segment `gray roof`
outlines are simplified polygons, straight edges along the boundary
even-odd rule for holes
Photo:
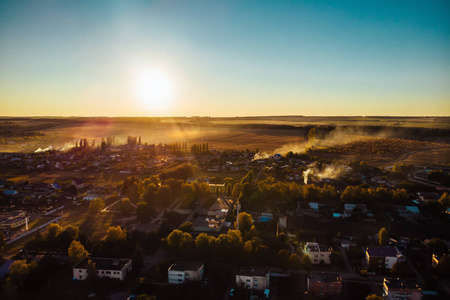
[[[115,258],[99,258],[94,257],[90,258],[85,258],[80,262],[76,264],[73,268],[80,269],[86,269],[88,264],[88,260],[92,260],[92,262],[96,264],[95,265],[96,270],[122,270],[124,266],[128,263],[132,261],[131,259]]]
[[[237,273],[237,275],[252,276],[264,276],[269,273],[269,269],[265,267],[242,267]]]
[[[368,246],[367,251],[370,257],[396,257],[397,255],[397,249],[394,247],[369,247]]]
[[[181,261],[174,263],[169,269],[169,270],[182,271],[187,271],[185,270],[192,271],[196,271],[203,266],[203,263],[199,262],[192,262]]]

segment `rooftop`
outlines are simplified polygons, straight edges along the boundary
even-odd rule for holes
[[[397,255],[397,248],[393,247],[368,247],[367,250],[367,254],[368,252],[369,256],[376,257],[396,257]]]
[[[411,280],[391,279],[386,279],[385,277],[384,281],[384,285],[385,283],[389,289],[403,290],[408,289],[420,289],[420,287],[417,281],[415,280]]]
[[[266,273],[267,275],[269,271],[268,268],[264,267],[242,267],[237,273],[237,275],[252,276],[266,276]]]
[[[192,271],[196,271],[203,266],[203,263],[199,262],[194,262],[178,261],[180,262],[175,262],[169,269],[169,270],[182,271],[187,271],[185,270]]]
[[[122,270],[122,269],[127,263],[131,262],[131,259],[111,258],[99,258],[93,257],[91,258],[86,258],[74,266],[74,268],[81,269],[86,269],[86,268],[88,264],[88,260],[92,260],[93,263],[95,263],[95,268],[98,270]]]
[[[315,273],[317,274],[313,274],[309,277],[309,281],[312,282],[322,282],[324,283],[337,282],[341,281],[341,277],[339,274],[323,273],[319,274]]]

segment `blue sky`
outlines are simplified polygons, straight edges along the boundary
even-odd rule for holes
[[[8,1],[0,0],[0,100],[2,115],[173,116],[208,115],[213,116],[284,115],[450,115],[450,1],[344,1],[56,1]],[[137,99],[133,84],[146,72],[156,71],[172,82],[173,89],[172,98],[157,98],[158,93],[149,90],[147,100]],[[156,104],[162,101],[171,102],[163,108]],[[143,105],[142,101],[150,101],[150,105]]]

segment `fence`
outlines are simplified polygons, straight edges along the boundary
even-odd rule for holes
[[[44,228],[50,224],[58,221],[63,218],[62,217],[58,217],[44,224],[30,230],[23,234],[8,241],[7,244],[8,245],[24,237],[28,236],[28,235],[33,233],[40,229]]]

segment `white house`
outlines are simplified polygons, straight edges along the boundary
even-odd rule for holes
[[[73,278],[77,280],[83,280],[87,279],[88,275],[88,264],[92,263],[94,267],[92,268],[95,276],[99,278],[103,278],[107,277],[124,281],[127,274],[129,272],[132,270],[132,259],[108,258],[94,258],[86,258],[84,259],[73,267]]]
[[[270,281],[270,273],[267,268],[257,267],[248,267],[240,270],[236,275],[236,284],[238,287],[242,287],[246,289],[257,290],[264,290],[269,287]]]
[[[330,258],[332,251],[333,250],[331,246],[321,245],[317,243],[313,242],[307,242],[304,248],[304,250],[305,254],[309,256],[313,264],[318,264],[322,263],[329,264],[331,263]]]
[[[197,262],[185,262],[181,261],[173,264],[168,270],[168,284],[182,284],[186,282],[201,281],[203,277],[204,271],[204,267],[203,263]]]
[[[397,247],[368,247],[366,250],[366,258],[369,268],[381,268],[392,269],[393,265],[397,262],[403,262],[405,259]]]

